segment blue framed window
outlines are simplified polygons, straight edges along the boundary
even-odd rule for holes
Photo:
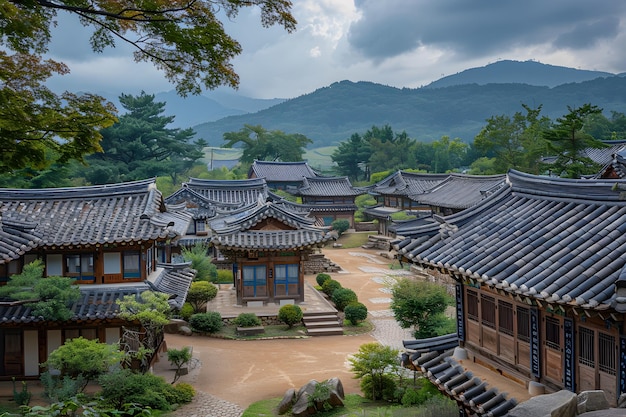
[[[93,253],[84,253],[82,254],[71,254],[65,255],[65,276],[71,277],[79,281],[95,281],[94,268],[94,257]]]
[[[267,282],[266,265],[244,265],[242,269],[243,277],[243,297],[254,298],[267,296]]]
[[[275,277],[274,284],[276,296],[295,296],[299,295],[299,264],[280,264],[274,266],[275,272]]]
[[[123,278],[128,279],[141,278],[141,271],[140,260],[141,256],[139,251],[123,251]]]

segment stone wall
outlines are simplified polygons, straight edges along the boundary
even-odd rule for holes
[[[337,272],[342,269],[339,266],[328,259],[323,254],[310,254],[309,259],[303,262],[303,267],[305,275],[324,273]]]

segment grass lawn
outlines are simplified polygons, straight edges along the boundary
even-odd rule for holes
[[[341,235],[336,242],[342,245],[342,248],[356,248],[360,247],[368,242],[368,236],[378,234],[374,231],[368,231],[366,232],[347,232]],[[332,242],[323,249],[332,249]]]
[[[454,402],[444,397],[435,397],[428,400],[421,406],[414,406],[390,405],[389,403],[380,401],[371,401],[359,395],[353,394],[349,394],[345,396],[344,407],[334,409],[330,411],[316,413],[315,416],[324,417],[454,417],[458,416],[458,410]],[[281,397],[257,402],[249,406],[242,415],[242,417],[278,417],[276,410],[281,400]]]

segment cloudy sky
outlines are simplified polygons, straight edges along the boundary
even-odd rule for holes
[[[291,34],[277,27],[261,28],[257,9],[243,10],[233,22],[225,22],[226,31],[241,43],[244,52],[233,61],[240,80],[239,94],[256,98],[289,98],[298,96],[340,80],[367,81],[398,87],[419,87],[445,76],[505,59],[524,61],[534,60],[547,64],[617,73],[626,71],[626,2],[619,0],[496,0],[293,0],[293,16],[298,20],[297,31]],[[50,51],[51,56],[68,64],[72,74],[53,79],[49,85],[56,90],[126,93],[136,93],[142,90],[152,93],[174,89],[160,73],[147,64],[135,64],[132,59],[132,49],[119,42],[117,48],[99,55],[90,51],[88,35],[76,21],[61,17]]]

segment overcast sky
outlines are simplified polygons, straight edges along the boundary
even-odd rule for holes
[[[524,61],[534,60],[547,64],[617,73],[626,72],[626,2],[619,0],[496,0],[293,0],[293,14],[298,22],[297,31],[291,34],[278,27],[262,28],[257,9],[243,10],[234,21],[225,23],[226,31],[241,43],[244,52],[233,61],[240,78],[239,94],[256,98],[292,98],[341,80],[368,81],[398,87],[420,87],[445,76],[505,59]],[[71,74],[53,79],[49,85],[56,90],[122,93],[159,92],[174,89],[150,64],[134,64],[131,49],[119,42],[117,48],[99,55],[90,51],[88,35],[74,19],[60,18],[60,26],[56,29],[50,55],[70,66]]]

